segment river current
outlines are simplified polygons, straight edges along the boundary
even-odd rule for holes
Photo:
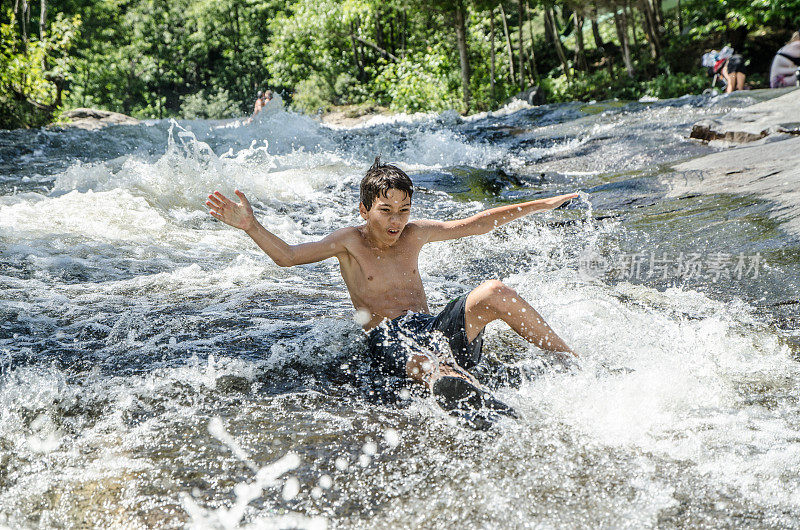
[[[755,91],[731,97],[687,97],[666,101],[516,106],[466,119],[452,113],[381,118],[355,128],[333,127],[285,110],[276,99],[249,126],[237,121],[155,121],[94,131],[0,131],[0,526],[31,528],[236,528],[555,528],[800,527],[800,323],[798,316],[800,241],[782,226],[788,215],[757,195],[670,193],[687,176],[670,168],[674,163],[731,147],[688,140],[691,124],[767,97]],[[411,218],[452,219],[496,205],[580,190],[582,197],[563,208],[515,221],[486,235],[427,245],[418,263],[433,311],[486,279],[499,278],[520,292],[582,357],[580,369],[562,370],[500,322],[488,326],[480,377],[521,414],[484,432],[466,428],[418,393],[388,392],[367,368],[365,344],[335,260],[289,268],[276,267],[247,236],[210,218],[203,201],[210,191],[245,191],[263,225],[291,243],[314,240],[337,228],[358,223],[358,183],[376,155],[405,169],[417,185]],[[498,360],[511,367],[509,378],[495,375]]]

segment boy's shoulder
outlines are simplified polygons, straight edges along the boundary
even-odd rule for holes
[[[356,243],[362,242],[362,231],[361,233],[362,226],[348,226],[346,227],[340,228],[330,233],[328,238],[336,240],[342,243],[346,246]]]

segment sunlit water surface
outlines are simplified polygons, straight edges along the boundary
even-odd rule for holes
[[[698,144],[686,139],[692,123],[756,101],[758,94],[730,98],[685,98],[653,103],[568,104],[516,109],[463,119],[454,114],[392,118],[354,129],[331,128],[282,109],[276,100],[250,127],[236,122],[153,122],[92,132],[0,131],[0,526],[21,527],[274,527],[347,528],[800,527],[800,423],[797,301],[800,246],[772,216],[772,205],[756,196],[715,195],[667,197],[672,182],[682,178],[669,164],[727,147]],[[514,385],[480,372],[521,415],[480,433],[455,422],[424,396],[390,393],[369,370],[359,329],[335,260],[286,269],[277,267],[244,235],[209,218],[203,200],[211,190],[244,190],[264,225],[291,243],[313,240],[339,227],[357,223],[358,182],[376,154],[406,169],[416,183],[413,218],[453,219],[502,203],[582,189],[582,199],[563,209],[522,219],[484,236],[428,245],[419,259],[432,310],[490,278],[500,278],[520,292],[582,357],[582,369],[568,372],[545,368],[541,353],[496,322],[487,329],[486,354],[515,366],[523,378]],[[677,266],[678,256],[698,255],[708,268],[694,275],[667,268],[633,271],[617,265],[636,254]],[[727,267],[710,268],[711,255],[728,255]]]

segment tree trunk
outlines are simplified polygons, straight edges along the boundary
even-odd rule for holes
[[[546,43],[554,46],[555,36],[552,28],[548,21],[546,11],[545,11],[543,19],[544,32],[545,38]]]
[[[240,28],[238,8],[238,2],[235,1],[233,4],[234,10],[234,28],[235,32],[234,37],[234,49],[237,57],[241,55],[240,44],[241,33]]]
[[[365,40],[358,36],[354,36],[356,41],[375,50],[379,53],[386,58],[396,62],[400,59],[386,50],[380,47],[375,44]]]
[[[470,90],[470,69],[466,38],[465,8],[463,2],[459,1],[456,5],[454,21],[461,66],[461,71],[462,85],[465,109],[468,112],[470,108],[470,101],[471,97]]]
[[[597,7],[596,2],[592,6],[592,17],[590,22],[594,41],[596,46],[601,52],[603,55],[603,61],[609,73],[611,79],[615,78],[613,67],[613,59],[609,44],[603,42],[599,30],[597,20]]]
[[[636,20],[632,9],[630,4],[630,0],[626,0],[625,4],[623,7],[623,13],[625,13],[626,25],[630,30],[631,37],[633,42],[633,48],[638,51],[639,47],[639,43],[638,36],[636,29]]]
[[[40,0],[40,10],[39,33],[39,38],[42,43],[45,37],[46,14],[47,10],[46,0]],[[44,73],[48,70],[47,60],[47,56],[45,52],[42,56],[41,68]]]
[[[401,57],[405,57],[406,53],[407,43],[407,13],[406,9],[402,9],[402,22],[401,45],[402,49],[401,52]]]
[[[531,11],[530,3],[526,0],[526,15],[530,39],[530,45],[528,58],[530,78],[532,84],[537,84],[539,76],[535,61],[534,39],[533,34],[533,27],[530,15]]]
[[[656,60],[660,55],[660,48],[659,31],[656,13],[649,0],[640,0],[640,7],[645,17],[644,26],[650,50],[651,57]]]
[[[677,7],[678,21],[679,35],[683,35],[683,22],[682,15],[681,0],[677,0]]]
[[[40,12],[39,31],[39,35],[40,41],[44,40],[45,29],[46,19],[46,15],[47,9],[46,0],[40,0]]]
[[[495,36],[494,11],[490,10],[489,14],[490,30],[490,92],[493,103],[495,99],[495,78],[496,70]]]
[[[27,20],[29,20],[29,15],[28,15],[30,7],[26,0],[22,0],[20,5],[18,1],[15,5],[14,11],[18,16],[18,22],[22,39],[22,53],[26,51],[28,39],[27,30]]]
[[[355,36],[356,29],[354,21],[350,20],[350,33],[351,43],[353,51],[354,60],[358,70],[358,80],[363,83],[364,80],[364,71],[363,67],[359,53],[359,49]]]
[[[518,54],[518,62],[519,86],[521,90],[525,90],[526,86],[524,72],[524,68],[523,31],[523,0],[518,0],[518,27],[519,31]]]
[[[663,12],[662,0],[653,0],[654,4],[656,27],[658,28],[664,28],[665,24]],[[659,34],[661,30],[659,29]]]
[[[576,46],[574,64],[580,69],[584,71],[588,71],[588,65],[586,60],[584,39],[583,34],[584,20],[584,16],[576,11],[575,14],[575,26]]]
[[[549,25],[553,34],[554,40],[554,46],[558,57],[567,79],[571,78],[570,70],[563,47],[561,43],[560,36],[555,21],[555,17],[552,5],[545,5],[545,9],[544,13],[545,17],[545,24]]]
[[[500,3],[500,10],[506,42],[507,53],[509,59],[510,81],[512,84],[516,82],[516,76],[515,72],[514,63],[513,50],[508,27],[507,20],[502,3]]]
[[[388,25],[388,30],[386,33],[386,48],[390,53],[395,54],[396,50],[394,35],[394,14],[390,7],[390,14],[386,18]]]
[[[381,25],[381,21],[382,17],[380,9],[377,9],[376,12],[375,22],[376,40],[376,44],[379,49],[385,50],[386,48],[384,41],[383,32]]]
[[[628,41],[627,32],[625,21],[624,10],[622,15],[618,11],[614,11],[614,19],[617,35],[621,45],[623,59],[627,73],[630,78],[634,77],[633,67],[632,66]]]
[[[596,9],[597,8],[593,9],[592,17],[590,21],[591,28],[594,42],[598,50],[604,51],[606,46],[601,37],[598,26],[597,21],[597,16]]]

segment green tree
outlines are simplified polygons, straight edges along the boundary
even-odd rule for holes
[[[79,33],[81,20],[79,16],[67,17],[62,13],[58,13],[48,29],[41,23],[38,37],[29,35],[24,23],[18,21],[14,12],[7,10],[6,15],[7,22],[0,24],[0,127],[8,128],[40,125],[51,120],[61,104],[64,91],[72,76],[70,52]]]

